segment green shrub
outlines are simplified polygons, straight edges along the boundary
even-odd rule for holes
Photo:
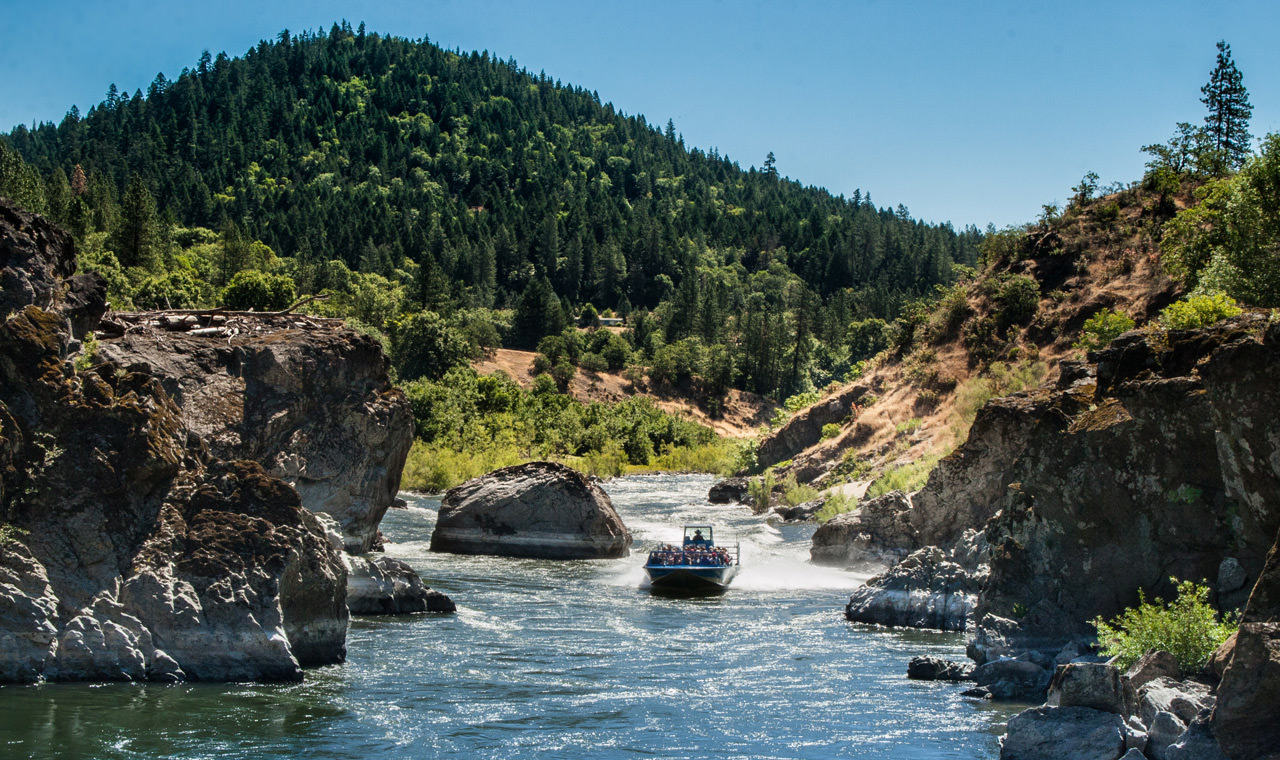
[[[1194,294],[1170,305],[1162,311],[1159,320],[1161,325],[1167,329],[1178,330],[1197,329],[1240,314],[1242,310],[1231,297],[1220,292],[1210,294]]]
[[[916,432],[921,427],[923,423],[921,419],[917,417],[913,417],[901,423],[898,423],[895,427],[895,433],[900,434],[910,434]]]
[[[884,320],[876,318],[871,318],[863,320],[855,321],[849,325],[846,339],[849,346],[851,360],[863,360],[871,358],[887,348],[892,344],[893,330]]]
[[[824,523],[840,514],[853,511],[858,508],[858,500],[841,492],[835,492],[828,495],[822,507],[815,515],[815,519],[820,523]]]
[[[815,403],[820,399],[820,395],[818,391],[806,391],[791,396],[785,400],[784,405],[787,410],[793,414]]]
[[[998,292],[995,297],[1000,331],[1012,325],[1025,325],[1035,316],[1040,296],[1038,282],[1033,278],[1023,275],[1012,275],[1002,281]]]
[[[775,484],[775,477],[772,470],[766,470],[760,477],[751,479],[748,484],[749,497],[755,511],[760,512],[766,511],[770,508],[772,491]]]
[[[27,534],[26,530],[17,527],[8,523],[0,522],[0,548],[12,542],[17,542],[23,536]]]
[[[135,307],[142,310],[181,309],[195,308],[202,299],[202,284],[188,271],[174,271],[162,275],[146,277],[133,292],[132,300]]]
[[[421,311],[387,323],[388,328],[391,362],[403,382],[424,377],[431,380],[440,380],[450,369],[468,364],[471,348],[456,330],[451,329],[439,315],[430,311]]]
[[[287,308],[295,299],[295,288],[293,280],[286,275],[272,274],[250,269],[246,269],[236,273],[223,292],[223,303],[230,309],[240,311],[254,310],[259,311],[277,311]]]
[[[693,446],[666,446],[651,462],[651,466],[660,471],[673,472],[697,472],[712,473],[723,476],[729,476],[740,469],[740,458],[743,451],[742,442],[720,438],[709,443]],[[750,450],[754,451],[754,446],[748,446]]]
[[[600,354],[588,351],[580,355],[578,366],[585,371],[594,373],[598,373],[607,371],[609,367],[607,360]]]
[[[73,366],[77,372],[82,372],[86,371],[92,367],[96,358],[99,344],[93,332],[87,332],[82,342],[80,351],[75,357],[73,361]]]
[[[789,506],[794,507],[817,499],[820,493],[817,489],[806,484],[799,484],[794,475],[789,475],[783,484],[783,500]]]
[[[992,399],[1038,386],[1048,374],[1048,365],[1039,361],[1023,361],[1011,365],[1001,362],[994,362],[983,375],[971,378],[957,389],[955,410],[958,423],[958,438],[965,433],[981,407]]]
[[[821,434],[822,440],[833,438],[839,434],[841,429],[840,425],[836,423],[829,423],[824,425],[821,430]]]
[[[1127,669],[1145,653],[1156,649],[1170,652],[1175,656],[1184,675],[1201,671],[1214,651],[1236,630],[1237,622],[1232,615],[1221,621],[1208,602],[1209,589],[1207,585],[1170,578],[1177,588],[1177,598],[1170,604],[1159,598],[1148,604],[1143,591],[1139,591],[1140,605],[1136,608],[1128,608],[1108,623],[1099,616],[1090,622],[1097,630],[1102,653],[1116,658],[1116,664],[1122,670]]]
[[[1107,346],[1114,338],[1127,331],[1133,329],[1135,323],[1132,318],[1121,312],[1109,309],[1105,309],[1097,312],[1086,321],[1082,328],[1082,334],[1074,347],[1090,350],[1096,350]]]
[[[979,246],[980,254],[979,261],[981,266],[985,267],[1015,262],[1023,258],[1026,234],[1024,229],[1017,227],[1009,227],[986,235]]]
[[[873,482],[867,490],[866,496],[870,497],[879,496],[897,490],[909,493],[917,490],[923,486],[927,480],[928,476],[940,458],[938,455],[930,455],[888,470]]]

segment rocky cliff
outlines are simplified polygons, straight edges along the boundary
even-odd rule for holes
[[[0,333],[0,490],[4,518],[0,552],[0,681],[60,680],[298,679],[303,665],[339,661],[345,656],[345,568],[312,514],[302,508],[296,492],[252,462],[220,460],[185,426],[181,411],[157,377],[110,363],[76,362],[76,350],[105,307],[103,284],[93,276],[72,278],[75,264],[73,241],[50,225],[0,201],[0,282],[5,313]]]
[[[1065,367],[1057,386],[995,400],[981,410],[965,443],[937,466],[923,489],[900,503],[897,514],[847,518],[846,534],[864,537],[884,534],[887,544],[875,556],[933,545],[954,554],[968,530],[980,530],[986,547],[968,569],[982,579],[972,618],[1000,635],[977,636],[988,643],[1015,635],[1060,641],[1071,633],[1089,633],[1088,618],[1113,615],[1138,602],[1138,589],[1170,598],[1169,576],[1214,583],[1217,602],[1226,607],[1241,607],[1280,525],[1280,415],[1280,327],[1266,314],[1248,314],[1201,331],[1133,331],[1096,355],[1094,364]],[[863,549],[822,547],[845,561]],[[1001,653],[998,645],[977,647],[979,659]],[[901,597],[904,583],[895,579],[884,588]]]
[[[97,276],[75,276],[75,245],[66,234],[0,199],[0,555],[0,681],[63,680],[294,680],[305,665],[342,661],[345,654],[348,566],[365,569],[377,588],[402,588],[427,592],[398,568],[342,555],[341,547],[363,551],[376,543],[378,522],[393,497],[412,434],[405,399],[387,384],[384,358],[374,342],[344,330],[253,329],[251,324],[202,336],[174,334],[140,324],[94,345],[87,332],[103,328],[104,286]],[[404,612],[416,607],[398,597],[385,609]]]
[[[347,551],[360,554],[376,546],[378,524],[395,497],[412,438],[412,412],[402,393],[390,385],[385,355],[374,338],[334,327],[308,325],[304,317],[256,320],[201,334],[166,330],[158,321],[132,323],[123,335],[99,341],[101,357],[130,371],[141,371],[158,378],[181,411],[188,429],[205,441],[214,457],[252,459],[294,487],[310,510],[331,515],[339,524]]]

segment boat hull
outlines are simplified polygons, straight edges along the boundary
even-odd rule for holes
[[[716,566],[654,566],[646,565],[645,570],[650,582],[651,588],[655,590],[685,592],[713,592],[724,591],[732,581],[738,569],[736,565]]]

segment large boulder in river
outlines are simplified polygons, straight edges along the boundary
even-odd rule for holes
[[[628,555],[632,538],[603,490],[587,477],[566,466],[550,462],[534,462],[500,469],[452,488],[445,494],[431,542],[432,551],[555,559],[587,559],[623,557]]]
[[[921,546],[916,535],[917,531],[910,521],[912,506],[910,496],[898,489],[877,497],[862,500],[855,511],[840,514],[818,527],[812,537],[811,560],[815,564],[849,567],[867,563],[896,563]]]

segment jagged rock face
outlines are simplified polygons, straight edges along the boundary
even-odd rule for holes
[[[909,522],[913,507],[910,497],[901,491],[893,491],[877,497],[863,500],[856,511],[840,514],[820,526],[814,533],[810,552],[812,561],[816,564],[849,567],[869,562],[893,564],[921,546],[917,529]]]
[[[75,275],[76,257],[73,240],[66,232],[0,198],[0,314],[16,311],[30,305],[61,315],[69,321],[73,338],[78,339],[101,317],[106,308],[103,279],[97,274]]]
[[[990,549],[990,577],[980,596],[978,612],[1018,619],[1027,635],[1088,633],[1087,620],[1099,615],[1109,617],[1138,602],[1138,587],[1153,595],[1171,596],[1168,578],[1215,579],[1226,557],[1236,558],[1247,577],[1256,577],[1267,543],[1279,526],[1275,505],[1280,499],[1280,420],[1273,410],[1280,408],[1280,328],[1257,316],[1247,316],[1201,331],[1156,335],[1128,333],[1099,355],[1096,389],[1085,380],[1067,388],[1019,394],[992,402],[981,410],[965,444],[937,467],[924,489],[914,496],[910,520],[923,544],[951,545],[964,527],[984,526]]]
[[[231,339],[152,331],[101,341],[101,354],[128,368],[144,370],[161,378],[196,434],[200,434],[216,457],[253,459],[297,489],[306,508],[333,516],[341,527],[347,551],[363,553],[375,546],[378,524],[395,497],[412,438],[412,411],[402,393],[389,384],[385,355],[374,339],[348,330],[285,330],[244,333]]]
[[[797,414],[760,444],[757,455],[760,466],[766,467],[791,458],[822,440],[822,426],[829,424],[838,424],[846,421],[854,410],[856,405],[870,390],[866,385],[856,385],[819,404],[815,404]]]
[[[968,629],[984,576],[983,571],[967,569],[936,547],[928,547],[916,551],[883,575],[870,579],[865,586],[854,591],[846,607],[846,618],[852,621],[892,626],[961,631]]]
[[[1223,751],[1234,760],[1274,757],[1273,753],[1280,752],[1280,722],[1275,717],[1280,714],[1280,534],[1270,552],[1244,612],[1227,667],[1218,689],[1218,703],[1213,716],[1213,727]]]
[[[589,559],[622,557],[628,554],[632,538],[603,490],[587,477],[570,468],[551,462],[534,462],[500,469],[452,488],[445,494],[431,541],[431,551],[556,559]]]
[[[24,294],[41,294],[30,278],[5,291],[8,306],[0,323],[0,505],[6,535],[0,546],[0,681],[29,681],[42,678],[66,680],[297,679],[303,664],[341,661],[345,653],[345,569],[313,516],[301,507],[296,492],[252,462],[223,462],[210,457],[200,438],[187,430],[179,408],[155,376],[108,363],[78,371],[68,356],[75,341],[68,321],[103,309],[102,283],[87,277],[79,291],[54,284],[53,291],[76,296],[22,304]],[[29,262],[34,271],[66,274],[71,249],[44,242],[57,238],[51,226],[0,205],[0,260]],[[34,227],[30,234],[3,222],[16,216]]]

